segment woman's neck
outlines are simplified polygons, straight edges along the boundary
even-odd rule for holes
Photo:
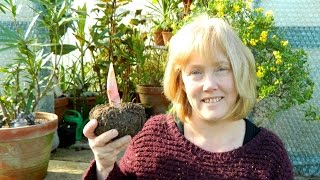
[[[203,149],[212,152],[225,152],[233,150],[242,146],[244,138],[245,132],[245,120],[228,120],[230,121],[225,120],[220,122],[216,122],[212,123],[213,122],[204,121],[188,120],[184,125],[184,132],[186,139]]]

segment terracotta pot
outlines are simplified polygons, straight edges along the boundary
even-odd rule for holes
[[[153,37],[155,45],[159,46],[163,46],[164,44],[162,33],[161,31],[156,31],[154,32],[153,33]]]
[[[173,33],[171,32],[164,31],[162,32],[163,40],[165,45],[169,45],[168,44],[170,40],[173,35]]]
[[[0,128],[0,179],[12,179],[16,180],[25,179],[42,179],[46,176],[51,150],[54,133],[57,129],[58,125],[58,119],[57,115],[50,113],[40,112],[36,112],[36,118],[49,120],[41,124],[30,126],[14,128]]]
[[[63,97],[61,98],[57,98],[55,99],[55,103],[54,107],[55,109],[55,113],[58,117],[58,121],[60,125],[61,124],[63,119],[63,114],[67,109],[68,111],[69,99],[68,97]]]
[[[140,102],[145,105],[149,105],[152,108],[151,115],[161,114],[166,112],[170,103],[166,98],[163,93],[163,87],[159,87],[143,86],[137,85],[137,86],[136,90],[139,95]]]

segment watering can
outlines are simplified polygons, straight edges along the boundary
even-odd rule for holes
[[[82,132],[85,125],[88,121],[88,119],[84,121],[81,115],[78,111],[74,110],[68,110],[64,112],[63,117],[64,121],[67,122],[71,122],[76,124],[76,128],[75,137],[76,141],[80,141],[82,138]]]

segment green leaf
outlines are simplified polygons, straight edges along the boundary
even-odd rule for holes
[[[29,26],[28,27],[28,28],[25,34],[24,39],[27,39],[28,36],[33,27],[34,27],[35,23],[37,20],[39,16],[39,14],[35,16],[32,20]]]
[[[137,19],[131,19],[129,23],[133,25],[138,25],[140,21]]]
[[[33,111],[32,108],[32,104],[34,103],[32,103],[35,99],[35,97],[33,93],[34,92],[30,92],[28,98],[27,96],[27,100],[25,108],[25,113],[28,114],[32,112]]]
[[[8,43],[17,42],[17,40],[21,39],[19,35],[14,31],[10,30],[12,29],[7,28],[1,24],[0,25],[0,38],[2,43],[6,43],[6,42]]]
[[[77,49],[78,48],[74,45],[68,44],[59,45],[61,44],[57,45],[50,45],[51,51],[52,52],[57,55],[64,55],[69,53]]]

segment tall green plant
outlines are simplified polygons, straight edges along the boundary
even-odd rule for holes
[[[139,28],[145,21],[141,16],[141,10],[137,10],[134,17],[130,20],[129,24],[121,21],[129,15],[129,11],[118,12],[119,8],[131,1],[122,1],[118,4],[116,0],[98,3],[93,10],[99,16],[97,19],[97,23],[90,28],[90,34],[92,38],[89,45],[94,62],[94,69],[97,75],[102,90],[104,91],[108,69],[110,62],[114,64],[115,71],[119,89],[122,95],[122,102],[131,101],[135,91],[135,86],[132,79],[132,74],[135,70],[135,66],[145,59],[143,54],[144,48],[144,42],[146,35],[140,32]]]
[[[76,49],[76,46],[63,43],[63,38],[67,30],[75,19],[71,15],[72,11],[71,6],[72,0],[33,0],[29,1],[29,5],[24,7],[34,11],[35,16],[27,29],[17,24],[18,11],[18,7],[13,0],[4,0],[4,3],[0,3],[0,10],[4,13],[11,14],[13,26],[13,28],[7,28],[0,24],[0,40],[4,46],[0,51],[12,49],[16,52],[16,58],[12,60],[12,63],[5,67],[1,67],[1,71],[5,77],[2,84],[0,103],[3,114],[8,123],[22,113],[27,114],[33,112],[42,98],[52,91],[54,85],[53,81],[60,60],[63,55],[67,54]]]
[[[5,67],[1,67],[0,70],[4,77],[2,84],[2,87],[0,95],[0,102],[2,113],[7,124],[18,116],[21,112],[28,114],[34,111],[41,99],[50,92],[53,86],[52,80],[53,76],[53,72],[47,75],[42,74],[43,70],[52,70],[49,62],[50,58],[44,47],[40,46],[40,45],[36,38],[32,37],[31,31],[35,28],[39,17],[39,13],[34,17],[27,29],[20,28],[20,27],[17,23],[17,5],[11,0],[4,0],[5,4],[1,4],[0,6],[5,13],[10,13],[12,17],[13,29],[7,28],[0,24],[0,41],[5,45],[0,51],[11,49],[16,50],[16,56],[12,63]]]
[[[57,66],[61,63],[62,56],[68,54],[78,48],[75,45],[63,43],[63,39],[68,29],[72,27],[73,23],[78,20],[77,17],[75,17],[71,14],[75,11],[71,8],[73,0],[31,0],[34,4],[36,8],[34,9],[40,17],[38,22],[40,27],[45,31],[48,31],[44,35],[38,34],[37,38],[49,41],[47,45],[49,48],[48,50],[52,52],[55,56],[52,62],[56,72],[58,70]]]

